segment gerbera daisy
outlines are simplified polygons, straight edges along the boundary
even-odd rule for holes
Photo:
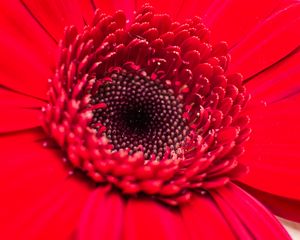
[[[152,1],[148,4],[141,1],[46,1],[14,0],[0,2],[1,49],[0,94],[0,153],[1,239],[215,239],[290,239],[285,230],[270,212],[294,221],[299,221],[299,192],[294,190],[299,186],[299,111],[299,79],[300,5],[297,1],[266,1],[262,2],[222,1]]]

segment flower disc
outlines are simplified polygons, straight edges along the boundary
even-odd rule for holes
[[[193,193],[203,193],[209,189],[221,186],[247,169],[238,162],[239,155],[243,153],[243,143],[249,136],[250,130],[247,126],[250,118],[243,111],[249,97],[242,83],[241,74],[225,74],[230,57],[225,42],[211,44],[209,38],[209,31],[197,16],[182,23],[173,22],[167,14],[157,14],[152,7],[146,4],[136,14],[132,23],[128,22],[124,13],[120,10],[111,16],[96,11],[92,24],[86,26],[82,33],[78,33],[74,26],[66,28],[64,38],[60,43],[60,55],[55,74],[50,80],[49,103],[44,110],[45,130],[59,145],[74,168],[81,170],[97,183],[108,184],[131,196],[148,195],[172,205],[188,201]]]

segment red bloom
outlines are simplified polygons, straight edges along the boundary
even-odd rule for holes
[[[299,193],[294,191],[299,183],[298,169],[299,165],[297,110],[300,71],[297,67],[299,55],[299,3],[271,1],[247,4],[236,1],[211,4],[204,1],[151,2],[156,8],[137,2],[119,1],[116,5],[99,1],[49,1],[43,2],[25,0],[0,3],[2,37],[1,41],[0,110],[3,116],[0,121],[1,161],[1,202],[3,207],[0,236],[5,239],[69,239],[221,239],[249,238],[274,239],[289,239],[288,235],[277,221],[250,193],[268,206],[274,213],[299,222]],[[236,17],[242,11],[244,15]]]

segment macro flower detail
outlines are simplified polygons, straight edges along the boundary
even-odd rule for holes
[[[56,140],[74,167],[81,169],[96,182],[112,184],[127,194],[145,193],[173,205],[189,200],[193,192],[200,192],[222,186],[246,170],[238,164],[238,156],[244,151],[243,142],[248,138],[250,130],[247,126],[250,118],[242,111],[249,98],[239,73],[226,76],[225,72],[229,61],[227,46],[224,42],[211,45],[209,41],[209,32],[198,16],[183,23],[173,22],[168,14],[156,14],[152,6],[146,4],[136,14],[133,22],[126,26],[126,16],[122,11],[118,11],[112,16],[96,11],[92,25],[84,28],[83,33],[78,33],[75,27],[66,27],[64,39],[60,43],[60,53],[59,62],[54,76],[50,80],[49,103],[45,110],[45,130]]]
[[[275,216],[300,223],[300,194],[298,190],[300,180],[299,121],[300,35],[300,2],[291,0],[241,1],[177,0],[167,1],[119,0],[115,1],[87,0],[2,0],[0,4],[0,196],[0,239],[31,239],[122,240],[273,239],[292,239]]]

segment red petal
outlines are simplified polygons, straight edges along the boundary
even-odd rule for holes
[[[46,98],[47,84],[47,80],[51,73],[51,68],[54,64],[56,44],[39,25],[18,1],[14,0],[11,1],[1,1],[0,6],[0,32],[1,36],[0,41],[0,50],[1,54],[0,63],[0,84],[25,93],[42,98]]]
[[[27,129],[39,126],[41,125],[41,111],[37,109],[31,110],[33,109],[12,108],[14,109],[0,107],[1,116],[0,119],[0,133],[15,131]]]
[[[300,70],[299,66],[300,58],[300,51],[298,50],[289,56],[278,63],[272,66],[258,75],[251,79],[246,83],[247,89],[255,100],[258,101],[260,100],[268,102],[273,102],[280,99],[288,97],[300,91],[300,81],[299,83],[300,75]]]
[[[158,203],[154,201],[148,200],[138,200],[130,199],[126,208],[125,217],[124,235],[124,239],[129,240],[164,240],[168,239],[177,240],[183,240],[188,239],[188,235],[183,222],[178,211],[173,210]]]
[[[0,171],[0,183],[5,185],[5,189],[9,190],[9,187],[12,185],[24,187],[23,183],[27,180],[32,181],[35,176],[41,176],[41,182],[37,181],[34,186],[42,187],[45,183],[42,183],[43,180],[48,183],[55,182],[55,179],[65,177],[67,173],[65,166],[62,160],[62,154],[60,151],[53,148],[43,147],[43,140],[46,136],[40,128],[29,130],[11,134],[0,134],[0,154],[1,158],[0,162],[1,166]]]
[[[16,147],[18,144],[22,144],[25,142],[32,143],[36,143],[39,141],[41,141],[46,138],[46,137],[45,133],[41,127],[37,127],[37,128],[30,129],[18,132],[14,132],[2,134],[0,134],[0,145],[4,146],[5,147],[7,143],[9,145],[7,146],[14,147],[12,146]],[[2,157],[0,160],[1,163],[2,159]],[[0,152],[1,150],[3,148],[0,148]]]
[[[298,200],[291,199],[282,197],[264,192],[248,186],[241,183],[241,187],[254,196],[267,206],[273,213],[284,218],[294,221],[300,222],[300,201]]]
[[[258,24],[267,18],[272,12],[279,7],[280,0],[249,1],[241,1],[237,0],[231,1],[222,1],[222,0],[217,3],[214,1],[215,4],[211,4],[211,6],[208,10],[203,17],[205,22],[208,26],[211,31],[212,40],[217,42],[218,41],[226,41],[229,45],[229,47],[235,46],[237,44]],[[201,5],[202,1],[196,1]],[[195,2],[195,0],[191,0],[189,1]]]
[[[5,88],[0,88],[0,113],[2,108],[15,108],[13,109],[20,108],[40,108],[45,104],[44,102],[34,98],[19,94],[15,92],[9,90],[3,89]]]
[[[92,193],[82,213],[82,214],[78,230],[78,235],[76,239],[91,240],[105,239],[110,240],[118,240],[122,238],[123,216],[124,204],[122,198],[117,194],[106,193],[108,192],[106,188],[100,187]]]
[[[213,200],[207,196],[199,196],[191,200],[190,204],[182,206],[181,210],[184,223],[186,226],[191,240],[206,239],[225,239],[227,240],[232,239],[236,239],[234,233],[229,226],[218,208],[215,204]]]
[[[21,2],[25,7],[39,23],[43,26],[56,41],[59,41],[63,36],[64,30],[66,26],[75,25],[78,29],[82,29],[84,25],[84,21],[82,13],[80,6],[79,1],[69,0],[60,1],[46,0],[42,1],[36,0],[22,0]]]
[[[200,1],[196,0],[183,0],[185,1],[181,1],[181,5],[177,5],[177,13],[175,21],[176,20],[183,21],[194,16],[198,16],[204,19],[206,23],[206,17],[212,16],[211,15],[211,13],[217,11],[218,9],[222,9],[221,6],[227,1],[221,0],[217,0],[213,1],[209,0],[204,0]],[[172,6],[172,1],[169,1],[168,5]]]
[[[31,211],[42,196],[47,195],[49,190],[61,183],[67,175],[67,172],[64,165],[61,161],[62,157],[58,151],[53,149],[44,148],[39,140],[45,136],[39,128],[34,130],[26,131],[16,134],[12,134],[0,135],[0,154],[1,158],[0,162],[1,166],[0,171],[0,197],[1,211],[0,224],[3,228],[0,232],[0,239],[14,239],[11,235],[16,233],[16,227],[25,222],[21,218],[21,212]]]
[[[300,199],[300,192],[294,190],[299,188],[300,177],[299,173],[300,165],[300,150],[299,152],[300,140],[299,136],[300,130],[300,116],[299,111],[300,95],[292,97],[281,101],[268,104],[264,107],[260,107],[252,108],[250,114],[251,119],[250,126],[253,131],[248,142],[245,146],[245,154],[241,156],[240,161],[249,166],[250,172],[239,180],[246,184],[267,192],[282,196],[296,199]]]
[[[93,1],[81,0],[77,0],[82,13],[83,18],[88,24],[91,23],[94,16],[95,7],[93,3]]]
[[[236,232],[239,239],[290,239],[287,233],[274,216],[265,208],[257,201],[249,195],[234,184],[228,184],[226,187],[220,188],[211,194],[219,206],[221,211],[224,213],[227,220],[233,227]],[[236,216],[243,225],[239,227],[244,227],[245,229],[241,229],[233,224],[235,224],[233,216]],[[246,234],[245,230],[249,233]]]
[[[41,125],[41,113],[40,109],[45,103],[39,100],[16,93],[12,91],[0,88],[0,110],[1,114],[0,123],[0,133],[21,130],[35,127]]]
[[[90,188],[82,183],[81,179],[69,178],[62,181],[51,189],[43,196],[34,202],[35,204],[29,208],[19,212],[15,219],[8,223],[8,227],[13,227],[14,232],[9,235],[13,238],[3,238],[6,239],[41,239],[45,240],[60,239],[70,239],[74,233],[76,225],[79,219],[81,212],[90,193]]]
[[[251,1],[247,2],[243,1],[231,1],[217,0],[213,1],[209,0],[178,0],[174,1],[168,0],[164,1],[154,0],[149,3],[154,6],[156,10],[161,13],[169,13],[175,21],[183,21],[194,16],[198,16],[203,18],[204,22],[211,31],[213,42],[222,41],[227,41],[230,47],[237,44],[245,35],[277,9],[282,8],[289,4],[290,1],[286,1],[287,3],[283,4],[281,0]],[[142,0],[137,1],[137,9],[143,4],[150,1]]]
[[[232,59],[232,63],[229,67],[229,72],[239,72],[243,74],[245,78],[250,77],[273,64],[284,57],[299,46],[300,36],[300,32],[297,30],[300,23],[299,10],[300,12],[300,3],[296,3],[275,13],[260,24],[247,35],[244,40],[239,43],[236,47],[231,50]]]

